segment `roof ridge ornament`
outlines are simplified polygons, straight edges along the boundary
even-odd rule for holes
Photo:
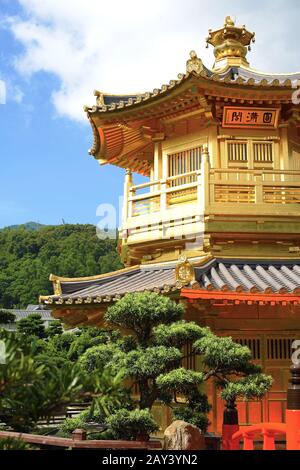
[[[176,282],[182,284],[180,285],[186,286],[190,284],[191,282],[195,281],[195,272],[194,268],[185,255],[181,255],[178,260],[178,264],[176,266],[175,272],[176,278]]]
[[[190,53],[190,59],[187,61],[186,66],[186,72],[189,73],[195,72],[196,74],[200,74],[203,70],[204,66],[203,65],[202,59],[198,58],[197,54],[193,49]]]

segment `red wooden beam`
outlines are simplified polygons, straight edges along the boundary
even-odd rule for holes
[[[237,304],[244,302],[248,303],[249,306],[253,303],[259,303],[260,305],[267,304],[275,305],[278,303],[286,305],[290,303],[296,305],[300,305],[300,296],[293,294],[278,294],[274,293],[270,294],[258,293],[232,292],[215,291],[201,290],[195,290],[186,288],[181,290],[181,296],[190,300],[215,300],[222,301],[224,305],[229,301],[233,301]]]

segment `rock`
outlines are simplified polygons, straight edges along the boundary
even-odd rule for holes
[[[205,450],[205,441],[204,436],[199,428],[183,421],[177,420],[172,423],[164,432],[164,450]]]

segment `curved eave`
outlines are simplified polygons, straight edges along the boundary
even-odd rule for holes
[[[92,147],[89,152],[101,165],[110,164],[124,168],[130,167],[133,171],[149,177],[151,164],[153,157],[153,144],[151,139],[151,135],[147,135],[142,126],[139,128],[133,128],[119,124],[114,124],[98,128],[93,119],[88,115],[89,120],[92,127],[94,139]]]
[[[233,78],[234,68],[233,67],[222,74],[209,72],[208,69],[203,69],[201,73],[192,72],[179,75],[177,80],[172,80],[168,85],[164,85],[160,88],[141,95],[137,95],[135,99],[123,100],[109,104],[103,104],[85,108],[92,118],[96,117],[100,120],[110,119],[121,115],[125,117],[134,109],[140,109],[157,102],[164,98],[169,96],[172,92],[177,91],[187,83],[196,79],[196,83],[205,87],[213,86],[222,89],[225,98],[233,90],[237,88],[247,90],[251,89],[264,93],[267,89],[275,94],[279,92],[295,89],[298,80],[300,80],[300,73],[288,74],[265,74],[246,67],[241,67],[237,68],[237,76]],[[290,102],[293,97],[290,96]]]
[[[201,97],[220,100],[231,100],[237,103],[271,103],[277,106],[283,104],[292,106],[292,96],[300,74],[278,75],[276,79],[271,75],[266,75],[246,67],[232,67],[225,72],[214,74],[205,67],[200,73],[192,72],[179,76],[178,80],[146,94],[128,97],[124,96],[122,100],[118,102],[119,96],[110,97],[111,104],[105,104],[105,95],[97,99],[97,106],[86,108],[94,136],[94,142],[90,152],[98,161],[101,165],[110,164],[124,168],[130,167],[133,171],[149,177],[153,154],[153,147],[152,136],[144,131],[144,126],[155,120],[165,120],[183,114],[187,111],[199,110]]]

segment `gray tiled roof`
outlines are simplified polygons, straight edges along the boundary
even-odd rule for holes
[[[211,290],[222,290],[242,292],[285,293],[291,293],[300,294],[300,263],[293,261],[276,262],[265,261],[237,262],[237,260],[214,260],[207,265],[201,268],[196,268],[196,278],[201,288]]]
[[[195,276],[199,289],[214,291],[223,291],[257,293],[300,294],[300,261],[289,261],[276,262],[260,260],[255,261],[214,259],[200,267],[195,266]],[[72,282],[68,281],[66,286],[64,280],[61,285],[63,290],[61,296],[53,296],[44,302],[48,304],[55,303],[98,303],[116,300],[127,293],[150,291],[165,293],[180,291],[182,285],[176,281],[175,265],[160,267],[147,267],[143,266],[128,272],[113,273],[97,280],[75,281],[71,289]]]
[[[51,315],[51,311],[47,310],[34,310],[10,309],[7,311],[9,311],[15,315],[17,321],[21,319],[26,318],[30,315],[33,314],[37,314],[41,315],[42,320],[46,321],[50,321],[54,319]]]
[[[139,271],[125,275],[120,276],[114,280],[105,283],[101,285],[93,285],[84,289],[69,295],[70,298],[74,298],[78,296],[78,294],[83,297],[91,296],[91,297],[107,295],[121,295],[130,292],[143,291],[148,289],[161,288],[165,285],[175,286],[176,282],[175,277],[175,269],[158,269],[154,270],[140,269]]]
[[[270,85],[274,80],[278,80],[278,85],[281,86],[287,81],[285,80],[291,80],[292,86],[296,86],[299,79],[300,81],[300,73],[272,74],[273,73],[268,74],[258,71],[251,69],[247,69],[243,67],[232,67],[224,73],[220,75],[221,80],[229,76],[234,81],[239,77],[243,79],[246,83],[250,79],[254,80],[255,84],[259,84],[262,80],[266,80]]]

